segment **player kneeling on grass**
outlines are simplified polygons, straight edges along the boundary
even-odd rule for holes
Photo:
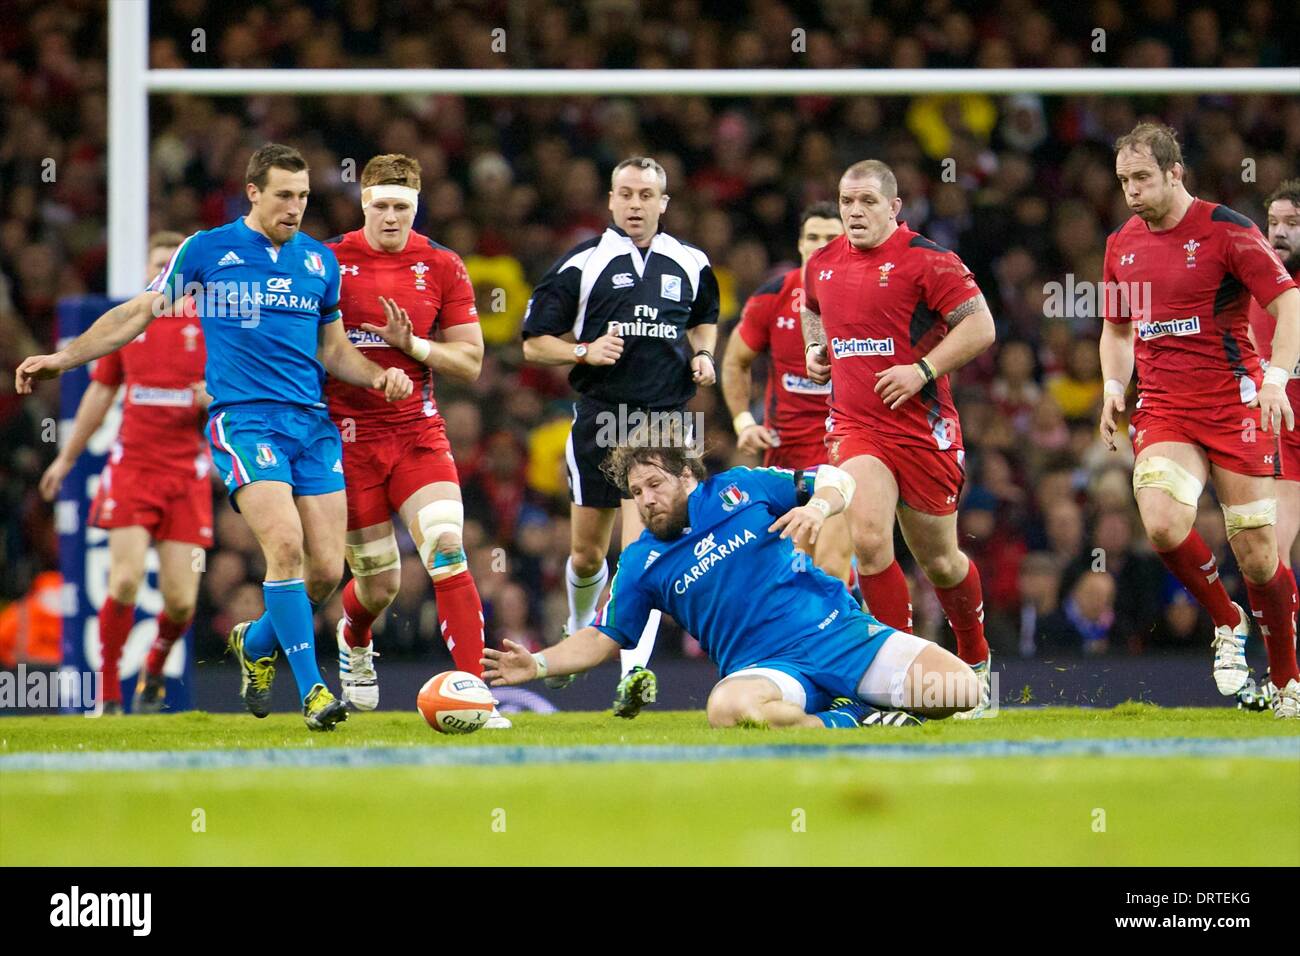
[[[503,651],[485,649],[484,678],[493,686],[521,684],[532,679],[583,672],[617,656],[618,650],[636,645],[651,610],[669,613],[695,637],[724,677],[708,697],[707,716],[713,728],[739,725],[855,727],[867,725],[919,723],[918,717],[944,717],[973,708],[979,701],[979,682],[968,664],[937,645],[883,624],[859,608],[841,581],[818,569],[794,543],[811,548],[827,518],[844,510],[854,493],[853,479],[828,464],[811,471],[734,468],[710,478],[684,442],[667,441],[653,447],[642,434],[610,454],[604,467],[612,482],[631,494],[647,530],[623,551],[609,600],[597,621],[538,655],[508,640]]]

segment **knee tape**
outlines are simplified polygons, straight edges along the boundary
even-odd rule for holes
[[[1221,505],[1224,514],[1227,533],[1229,539],[1242,531],[1255,528],[1271,526],[1276,524],[1276,498],[1258,500],[1240,505]]]
[[[1133,485],[1134,491],[1144,487],[1160,488],[1177,501],[1196,509],[1204,484],[1174,460],[1160,456],[1152,456],[1137,463],[1134,468]]]
[[[397,539],[391,531],[386,537],[374,541],[357,544],[346,544],[345,549],[346,559],[354,577],[365,577],[400,568],[400,552]]]
[[[426,567],[435,580],[464,571],[467,567],[466,559],[462,548],[457,556],[436,555],[438,537],[445,533],[453,533],[460,537],[463,529],[464,515],[462,502],[449,499],[439,499],[426,505],[417,512],[416,522],[423,536],[423,542],[419,549],[421,557]]]

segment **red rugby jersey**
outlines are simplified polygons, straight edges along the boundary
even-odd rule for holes
[[[962,447],[960,426],[947,375],[927,384],[901,407],[892,412],[875,391],[877,373],[897,364],[910,364],[929,353],[949,333],[943,315],[980,293],[973,276],[956,254],[934,243],[900,223],[892,235],[874,249],[857,250],[845,236],[838,237],[812,255],[804,269],[807,307],[822,317],[832,369],[831,432],[842,422],[853,424],[902,444],[917,444],[942,450]]]
[[[1136,214],[1108,238],[1103,265],[1104,291],[1099,302],[1104,319],[1118,323],[1136,322],[1135,350],[1140,407],[1182,409],[1250,403],[1255,397],[1262,378],[1259,357],[1248,335],[1248,306],[1252,296],[1266,304],[1294,285],[1277,255],[1252,221],[1227,207],[1197,199],[1174,228],[1153,233]]]
[[[764,425],[777,433],[783,444],[798,444],[820,441],[824,433],[829,406],[830,384],[820,385],[807,378],[800,316],[802,283],[800,269],[796,268],[760,287],[746,300],[736,332],[751,350],[769,353]]]
[[[92,380],[114,388],[125,384],[122,423],[109,458],[110,464],[130,469],[206,474],[210,463],[202,428],[206,413],[199,407],[192,385],[203,380],[206,356],[202,331],[191,300],[186,298],[182,316],[164,315],[154,320],[142,334],[118,350],[95,361],[91,374]]]
[[[383,326],[386,321],[379,296],[391,298],[407,311],[417,336],[433,339],[437,330],[478,321],[473,288],[461,258],[453,251],[412,230],[404,250],[393,254],[373,249],[360,229],[326,241],[339,260],[342,279],[340,305],[348,338],[371,360],[385,367],[397,367],[408,373],[416,386],[410,398],[390,404],[380,392],[328,378],[325,389],[331,417],[342,430],[347,419],[354,421],[357,437],[377,435],[408,428],[439,417],[434,396],[433,370],[385,343],[377,334],[361,330],[362,323]]]
[[[1271,362],[1272,344],[1276,328],[1276,319],[1253,297],[1249,303],[1248,318],[1258,352],[1263,360]],[[1300,360],[1295,368],[1290,371],[1292,376],[1287,385],[1287,395],[1293,409],[1300,411]],[[1300,286],[1300,267],[1292,275],[1292,280]]]

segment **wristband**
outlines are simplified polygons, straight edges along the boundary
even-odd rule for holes
[[[547,678],[549,670],[545,657],[541,652],[531,654],[537,666],[537,678]]]
[[[1290,377],[1286,368],[1278,366],[1271,366],[1264,375],[1263,380],[1263,385],[1276,385],[1285,389]]]
[[[428,340],[418,336],[413,336],[410,350],[408,354],[418,362],[424,363],[431,351],[431,344]]]
[[[741,434],[746,428],[758,424],[752,413],[748,411],[744,411],[738,415],[733,420],[733,429],[737,435]]]
[[[711,364],[716,364],[712,353],[706,349],[700,349],[695,352],[693,357],[697,357],[701,355],[707,356],[710,360]]]
[[[812,497],[807,504],[814,507],[822,513],[824,518],[829,518],[831,511],[831,505],[824,498]]]
[[[805,349],[805,354],[809,350],[813,348],[824,348],[825,343],[817,342],[811,342],[806,344]]]
[[[934,381],[936,377],[934,368],[926,358],[920,358],[914,365],[918,370],[927,384]]]
[[[1127,390],[1125,384],[1115,379],[1106,379],[1104,386],[1104,395],[1110,395],[1123,396]]]

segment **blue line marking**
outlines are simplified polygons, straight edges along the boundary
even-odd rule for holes
[[[847,758],[902,761],[953,758],[1064,757],[1098,756],[1140,758],[1178,757],[1300,760],[1300,737],[1255,737],[1251,738],[1130,738],[1000,741],[935,744],[862,744],[838,746],[786,744],[742,746],[682,746],[662,745],[545,747],[541,746],[297,748],[59,753],[24,753],[0,756],[0,772],[138,771],[285,768],[346,768],[447,766],[513,766],[535,764],[579,764]]]

